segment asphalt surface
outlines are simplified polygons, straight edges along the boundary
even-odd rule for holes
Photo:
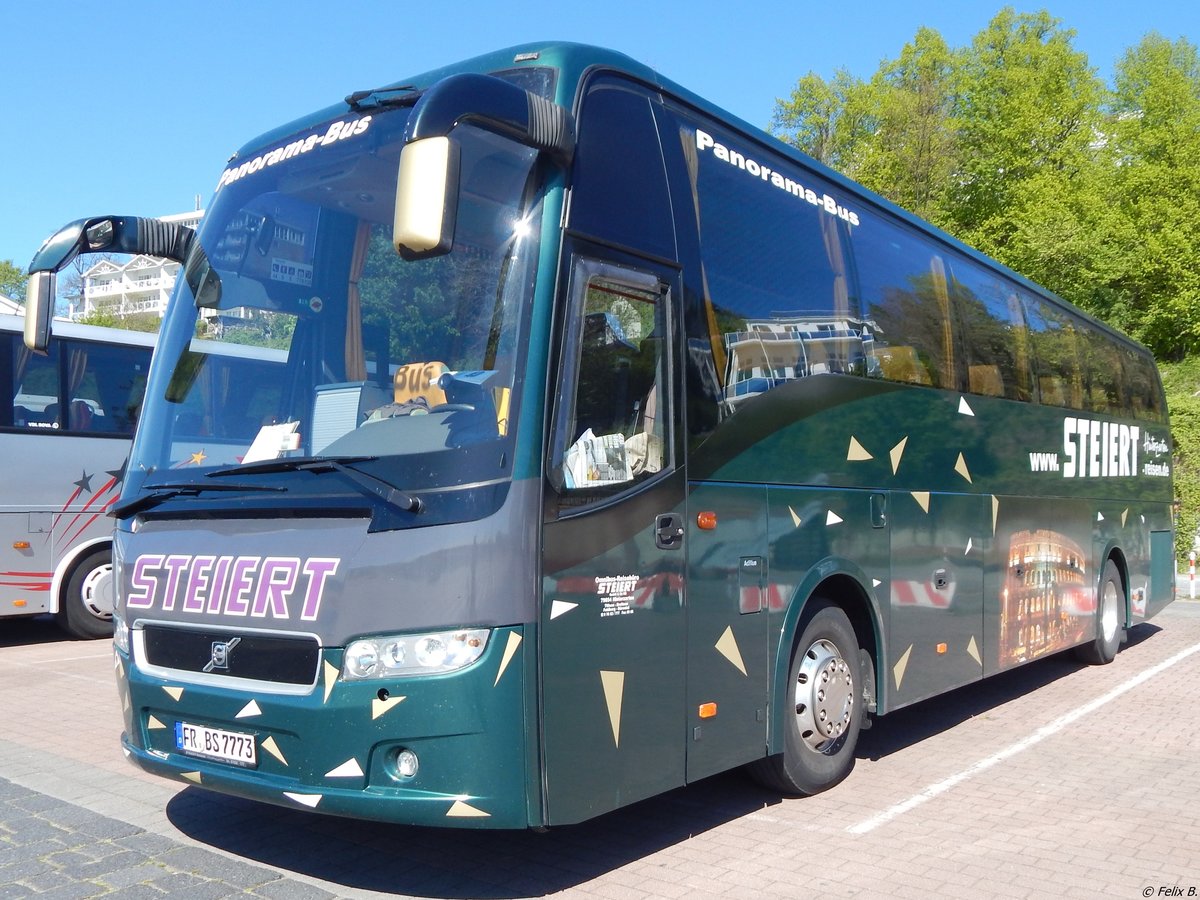
[[[545,833],[433,830],[353,821],[251,803],[146,775],[125,761],[117,743],[120,718],[108,643],[68,641],[45,619],[0,623],[0,898],[33,896],[58,898],[379,897],[503,898],[550,895],[614,898],[734,896],[997,897],[1200,897],[1200,707],[1192,701],[1200,684],[1200,602],[1177,602],[1151,623],[1138,626],[1112,666],[1088,667],[1064,654],[882,718],[862,736],[856,769],[845,783],[819,797],[789,800],[761,789],[737,772],[721,775],[586,823]]]

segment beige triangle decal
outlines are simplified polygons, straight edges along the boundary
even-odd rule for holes
[[[324,679],[324,693],[323,702],[327,702],[329,698],[339,673],[338,668],[326,660],[323,667]]]
[[[517,649],[522,641],[522,636],[515,632],[510,632],[500,665],[494,683],[495,688],[510,663]]]
[[[269,736],[261,742],[261,747],[284,765],[286,766],[289,764],[275,741],[274,736]]]
[[[955,471],[969,483],[973,483],[972,479],[965,461],[963,454],[959,453],[955,467]]]
[[[197,772],[187,772],[181,773],[181,777],[197,785],[202,784],[202,776],[200,772],[196,771]]]
[[[377,698],[372,700],[372,720],[377,719],[406,699],[406,696],[388,697],[382,700]]]
[[[324,777],[331,778],[360,777],[364,774],[356,759],[352,758],[326,773]]]
[[[748,674],[735,637],[730,626],[727,627],[715,645],[715,649],[739,670],[744,676]]]
[[[1121,513],[1121,522],[1122,528],[1125,528],[1127,518],[1129,511],[1128,507]]]
[[[995,535],[998,518],[998,514],[1000,503],[999,498],[992,494],[992,512],[993,536]]]
[[[831,510],[827,510],[827,517],[826,524],[829,526],[840,524],[844,521],[843,518],[838,515]]]
[[[552,620],[578,607],[578,603],[560,600],[554,600],[551,605],[551,609],[549,618]]]
[[[620,724],[623,696],[624,672],[602,670],[600,673],[614,741],[614,746],[619,747]]]
[[[182,687],[168,686],[163,686],[164,692],[168,694],[174,701],[178,702],[185,691]]]
[[[855,437],[851,436],[847,456],[847,461],[864,461],[874,459],[873,455],[867,451]]]
[[[788,506],[788,510],[789,512],[795,527],[799,528],[802,522],[801,518],[791,506]]]
[[[149,715],[147,722],[147,728],[150,730],[157,730],[166,728],[165,724],[152,715]]]
[[[908,440],[907,434],[890,450],[890,459],[894,476],[896,474]]]
[[[982,665],[981,658],[976,640],[974,636],[972,636],[968,645],[967,650],[968,654],[979,664]]]
[[[894,667],[894,676],[896,684],[896,689],[899,690],[909,661],[913,647],[911,644],[900,658]]]
[[[926,491],[915,491],[910,494],[921,507],[925,513],[929,513],[930,501],[930,493]]]
[[[490,817],[490,814],[460,800],[456,800],[452,805],[446,814],[449,817]]]
[[[244,718],[253,717],[261,715],[261,710],[256,701],[252,698],[235,716],[235,718]]]

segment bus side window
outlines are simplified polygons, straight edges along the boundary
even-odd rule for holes
[[[575,268],[568,335],[573,343],[564,362],[564,381],[557,436],[561,486],[584,502],[607,494],[666,468],[669,445],[664,408],[670,395],[667,385],[667,297],[655,277],[581,259]]]
[[[1083,394],[1077,346],[1078,336],[1071,317],[1066,312],[1035,296],[1025,293],[1023,297],[1037,371],[1040,399],[1043,404],[1076,409],[1083,409]]]
[[[1019,302],[1013,290],[997,276],[963,258],[954,258],[951,263],[953,277],[951,289],[967,367],[968,389],[971,393],[1028,401],[1032,395],[1026,327]]]
[[[886,379],[950,389],[961,389],[955,356],[955,345],[946,268],[938,248],[898,224],[863,210],[861,226],[851,231],[859,286],[867,321],[875,332],[874,351],[880,374]]]

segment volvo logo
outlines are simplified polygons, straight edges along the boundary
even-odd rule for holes
[[[229,658],[233,650],[241,641],[241,637],[235,637],[227,642],[219,641],[211,643],[211,659],[204,667],[202,671],[206,673],[212,672],[216,669],[229,670]]]

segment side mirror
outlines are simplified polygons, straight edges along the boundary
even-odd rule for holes
[[[450,133],[459,124],[468,123],[544,153],[564,168],[570,164],[575,145],[574,121],[569,111],[512,83],[490,75],[459,73],[441,80],[424,92],[414,106],[407,123],[397,186],[393,238],[397,252],[407,260],[445,253],[452,248],[459,184],[458,151]]]
[[[56,273],[43,271],[30,274],[27,287],[24,328],[24,343],[28,348],[38,351],[45,351],[48,347],[56,295]]]
[[[64,227],[42,244],[29,266],[24,341],[30,349],[43,351],[48,347],[55,300],[56,274],[81,253],[103,252],[138,253],[184,262],[195,232],[190,227],[148,218],[104,216],[77,220]]]
[[[405,145],[401,151],[394,218],[393,241],[397,252],[407,260],[448,253],[452,246],[458,201],[459,169],[458,145],[447,135],[421,139]]]

